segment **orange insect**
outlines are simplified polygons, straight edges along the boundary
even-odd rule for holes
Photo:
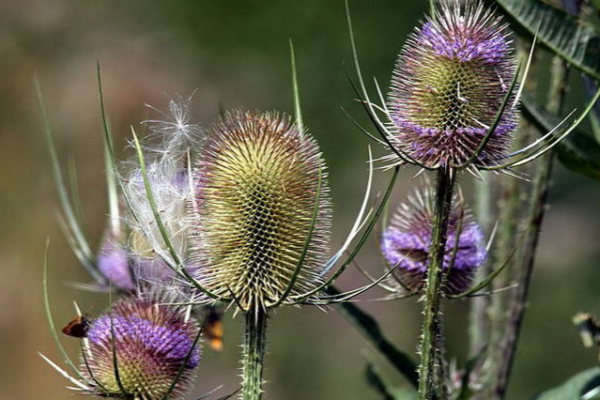
[[[76,317],[72,320],[64,327],[62,328],[62,332],[66,335],[78,338],[86,338],[89,327],[89,319],[82,315]]]
[[[223,331],[222,313],[214,307],[210,307],[206,316],[203,326],[203,336],[213,350],[219,352],[223,350],[224,344],[223,337],[224,329]]]

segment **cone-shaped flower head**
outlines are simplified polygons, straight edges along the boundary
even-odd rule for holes
[[[433,196],[428,192],[417,192],[414,197],[409,197],[408,201],[400,204],[383,236],[381,245],[383,254],[389,265],[395,267],[394,276],[407,288],[412,291],[418,291],[422,288],[427,275],[428,259],[431,243],[432,227],[434,219]],[[486,257],[486,251],[482,232],[469,211],[460,206],[456,198],[449,217],[448,233],[442,269],[446,273],[452,261],[454,249],[457,249],[454,264],[450,270],[444,291],[449,294],[457,294],[466,291],[470,286],[477,270],[483,263]]]
[[[473,155],[495,119],[515,73],[515,63],[512,55],[511,42],[507,37],[507,25],[482,5],[468,5],[463,8],[457,3],[437,11],[410,36],[398,59],[393,75],[388,106],[394,145],[417,161],[429,167],[452,166],[462,165]],[[496,165],[507,153],[512,132],[516,126],[515,110],[511,102],[504,112],[487,145],[474,163],[480,165]]]
[[[103,315],[93,320],[87,333],[88,344],[84,348],[84,360],[87,365],[84,369],[90,376],[90,381],[94,383],[95,394],[126,399],[161,400],[168,394],[172,384],[177,381],[169,398],[180,398],[188,387],[193,369],[198,365],[200,357],[199,347],[194,345],[198,329],[192,320],[186,321],[185,314],[181,308],[162,304],[157,301],[141,299],[131,296],[122,299]],[[116,369],[113,355],[116,354]]]
[[[300,132],[288,117],[272,113],[232,111],[211,127],[210,136],[196,169],[196,207],[200,215],[195,240],[196,263],[200,266],[197,278],[210,291],[226,298],[234,297],[244,309],[267,307],[277,303],[286,290],[299,263],[312,223],[316,203],[319,198],[317,217],[310,245],[300,273],[293,287],[292,295],[304,292],[319,283],[319,273],[328,247],[331,212],[324,160],[314,139],[306,133]]]

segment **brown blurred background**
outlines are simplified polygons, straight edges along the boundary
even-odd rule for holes
[[[58,208],[31,79],[37,74],[42,85],[62,160],[75,159],[88,236],[92,244],[98,244],[106,218],[107,208],[103,167],[100,115],[95,74],[96,58],[102,63],[108,113],[120,145],[124,145],[129,128],[149,116],[144,102],[165,109],[170,95],[188,96],[197,89],[193,102],[194,120],[206,124],[216,117],[220,106],[292,110],[288,38],[295,42],[305,121],[321,144],[330,166],[335,210],[335,243],[339,245],[350,227],[366,182],[367,142],[340,111],[342,105],[364,122],[344,73],[351,60],[342,0],[185,1],[0,0],[0,287],[0,399],[65,399],[73,395],[64,387],[67,382],[41,360],[39,351],[60,362],[45,321],[42,299],[42,262],[45,239],[51,237],[50,292],[57,325],[73,317],[73,299],[94,315],[106,306],[107,297],[74,290],[67,283],[88,281],[61,234],[54,214]],[[532,296],[510,398],[523,399],[595,363],[595,354],[583,350],[569,319],[579,309],[600,313],[600,212],[600,184],[558,167],[533,288]],[[359,335],[336,313],[307,308],[279,310],[271,325],[266,377],[269,399],[377,399],[365,381],[362,349],[370,349]],[[352,3],[364,71],[387,84],[397,51],[427,5],[425,1],[382,0]],[[223,383],[229,391],[238,385],[241,320],[226,316],[225,352],[218,354],[206,350],[198,379],[197,395]],[[389,303],[362,303],[379,319],[389,336],[402,348],[414,355],[419,326],[420,306],[411,300]],[[456,302],[448,306],[449,353],[464,361],[468,302]],[[374,238],[359,258],[374,273],[380,271]],[[398,201],[409,187],[414,171],[406,170],[393,197]],[[365,282],[353,271],[339,285],[349,289]],[[402,379],[376,357],[389,380],[402,384]],[[68,349],[76,355],[77,341],[64,337]],[[381,188],[386,177],[380,173],[376,184]],[[467,187],[471,178],[462,177]]]

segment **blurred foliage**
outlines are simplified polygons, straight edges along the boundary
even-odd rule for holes
[[[525,32],[531,35],[537,35],[539,42],[580,70],[600,80],[600,37],[593,27],[579,18],[568,14],[562,10],[539,0],[494,0],[512,21],[517,23],[512,25],[520,32]]]
[[[598,367],[594,367],[580,373],[571,378],[561,385],[557,387],[542,393],[534,398],[534,400],[581,400],[579,399],[591,400],[599,398],[595,395],[600,387],[600,370]]]

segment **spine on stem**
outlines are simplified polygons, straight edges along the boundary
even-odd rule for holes
[[[449,217],[451,209],[452,195],[455,177],[452,169],[443,168],[439,170],[435,202],[435,216],[432,231],[431,245],[429,255],[429,267],[425,287],[425,301],[421,348],[421,364],[419,370],[419,400],[431,400],[434,395],[434,388],[435,364],[441,320],[441,306],[440,308],[443,281],[442,268],[444,259]]]
[[[242,400],[260,400],[262,397],[263,373],[263,364],[265,349],[265,337],[267,325],[267,314],[265,310],[259,307],[249,310],[246,314],[245,334],[243,352],[243,371],[242,394]]]

